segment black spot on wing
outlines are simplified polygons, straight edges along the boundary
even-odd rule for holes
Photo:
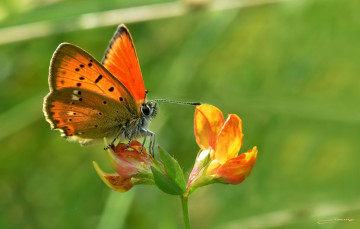
[[[101,80],[103,76],[101,75],[99,75],[95,81],[95,83],[97,83]]]

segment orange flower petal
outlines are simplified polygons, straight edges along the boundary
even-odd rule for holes
[[[108,174],[102,171],[96,162],[93,162],[94,167],[96,171],[105,184],[109,187],[115,191],[120,192],[125,192],[127,191],[133,187],[133,185],[131,182],[131,178],[124,178],[116,174]]]
[[[218,169],[221,165],[216,159],[214,161],[213,159],[210,163],[208,168],[207,169],[207,174],[211,176],[212,175],[216,174]]]
[[[127,152],[131,150],[131,149],[137,152],[139,154],[142,147],[142,152],[140,153],[145,153],[146,155],[146,148],[141,146],[143,145],[139,142],[135,140],[132,140],[129,145],[129,148],[127,147],[128,145],[124,143],[121,143],[116,146],[112,145],[111,148],[112,148],[114,152],[118,153]]]
[[[217,108],[215,106],[203,104],[196,107],[194,122],[194,130],[197,143],[201,149],[206,149],[215,148],[215,143],[218,135],[222,127],[224,122],[224,118],[222,112]]]
[[[223,182],[233,184],[237,184],[241,183],[244,179],[250,175],[253,167],[257,159],[257,153],[258,151],[256,147],[252,147],[254,148],[250,150],[245,153],[242,153],[240,156],[230,159],[217,170],[217,176],[221,178]]]
[[[151,156],[146,152],[145,147],[142,147],[142,144],[135,140],[130,143],[129,148],[127,148],[127,144],[121,143],[116,146],[111,146],[111,148],[107,150],[107,154],[113,168],[120,176],[126,178],[134,176],[140,172],[144,170],[150,170],[150,166],[152,165]],[[143,148],[143,153],[140,153],[141,148]]]
[[[228,160],[237,156],[242,144],[243,135],[242,130],[242,121],[238,116],[234,114],[230,114],[223,127],[220,131],[216,144],[215,153],[215,157],[222,165]]]

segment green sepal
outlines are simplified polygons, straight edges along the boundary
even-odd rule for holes
[[[166,173],[170,178],[171,180],[175,182],[178,187],[180,187],[183,192],[187,191],[186,190],[186,184],[183,172],[180,166],[176,160],[167,152],[164,150],[159,146],[158,148]]]
[[[176,183],[155,167],[151,167],[152,172],[154,177],[155,183],[158,187],[161,190],[166,193],[173,195],[181,195],[186,191],[183,191],[181,187],[179,187]]]
[[[131,179],[132,183],[135,185],[155,185],[154,179],[139,179],[134,177],[132,178]]]

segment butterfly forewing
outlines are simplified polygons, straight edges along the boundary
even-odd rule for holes
[[[133,42],[129,31],[124,25],[120,25],[114,35],[105,54],[105,56],[102,61],[104,65],[117,79],[123,83],[133,96],[139,105],[144,102],[145,94],[145,88],[137,56]]]
[[[47,119],[51,124],[53,128],[62,130],[63,135],[77,140],[82,143],[86,143],[96,139],[100,139],[114,136],[119,129],[128,122],[133,119],[138,119],[140,114],[139,108],[135,100],[126,87],[96,60],[89,54],[76,46],[65,43],[59,46],[55,52],[51,61],[49,81],[50,87],[50,92],[45,99],[44,110]]]
[[[87,89],[112,98],[120,102],[125,103],[133,109],[136,109],[136,103],[134,98],[123,84],[117,79],[94,58],[89,54],[80,48],[74,45],[66,43],[63,43],[58,47],[53,56],[50,66],[50,73],[49,82],[51,89],[58,89],[70,87],[76,87],[80,89]],[[124,101],[125,97],[127,101]]]

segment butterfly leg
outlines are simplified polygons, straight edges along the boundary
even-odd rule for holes
[[[130,148],[130,144],[132,140],[133,139],[129,139],[127,146],[127,150],[128,149]]]
[[[144,138],[140,152],[141,153],[142,153],[146,140],[147,136],[144,136]]]
[[[152,150],[153,154],[155,152],[154,148],[155,150],[155,139],[156,135],[154,133],[151,135],[152,139]]]
[[[150,136],[150,140],[149,147],[150,155],[151,153],[153,157],[154,155],[154,148],[155,142],[153,142],[153,138],[155,141],[154,137],[155,135],[156,134],[151,131],[144,128],[141,128],[142,135],[146,138],[148,136]],[[144,140],[143,144],[143,146],[145,142]]]
[[[153,156],[154,156],[154,152],[152,150],[152,136],[154,135],[150,135],[149,147],[149,151],[152,155]]]
[[[118,138],[122,132],[122,130],[120,129],[113,140],[112,140],[110,144],[103,149],[106,150],[109,148],[110,148],[110,146],[114,144],[114,143]],[[129,145],[131,140],[129,140],[128,147],[129,149]]]

